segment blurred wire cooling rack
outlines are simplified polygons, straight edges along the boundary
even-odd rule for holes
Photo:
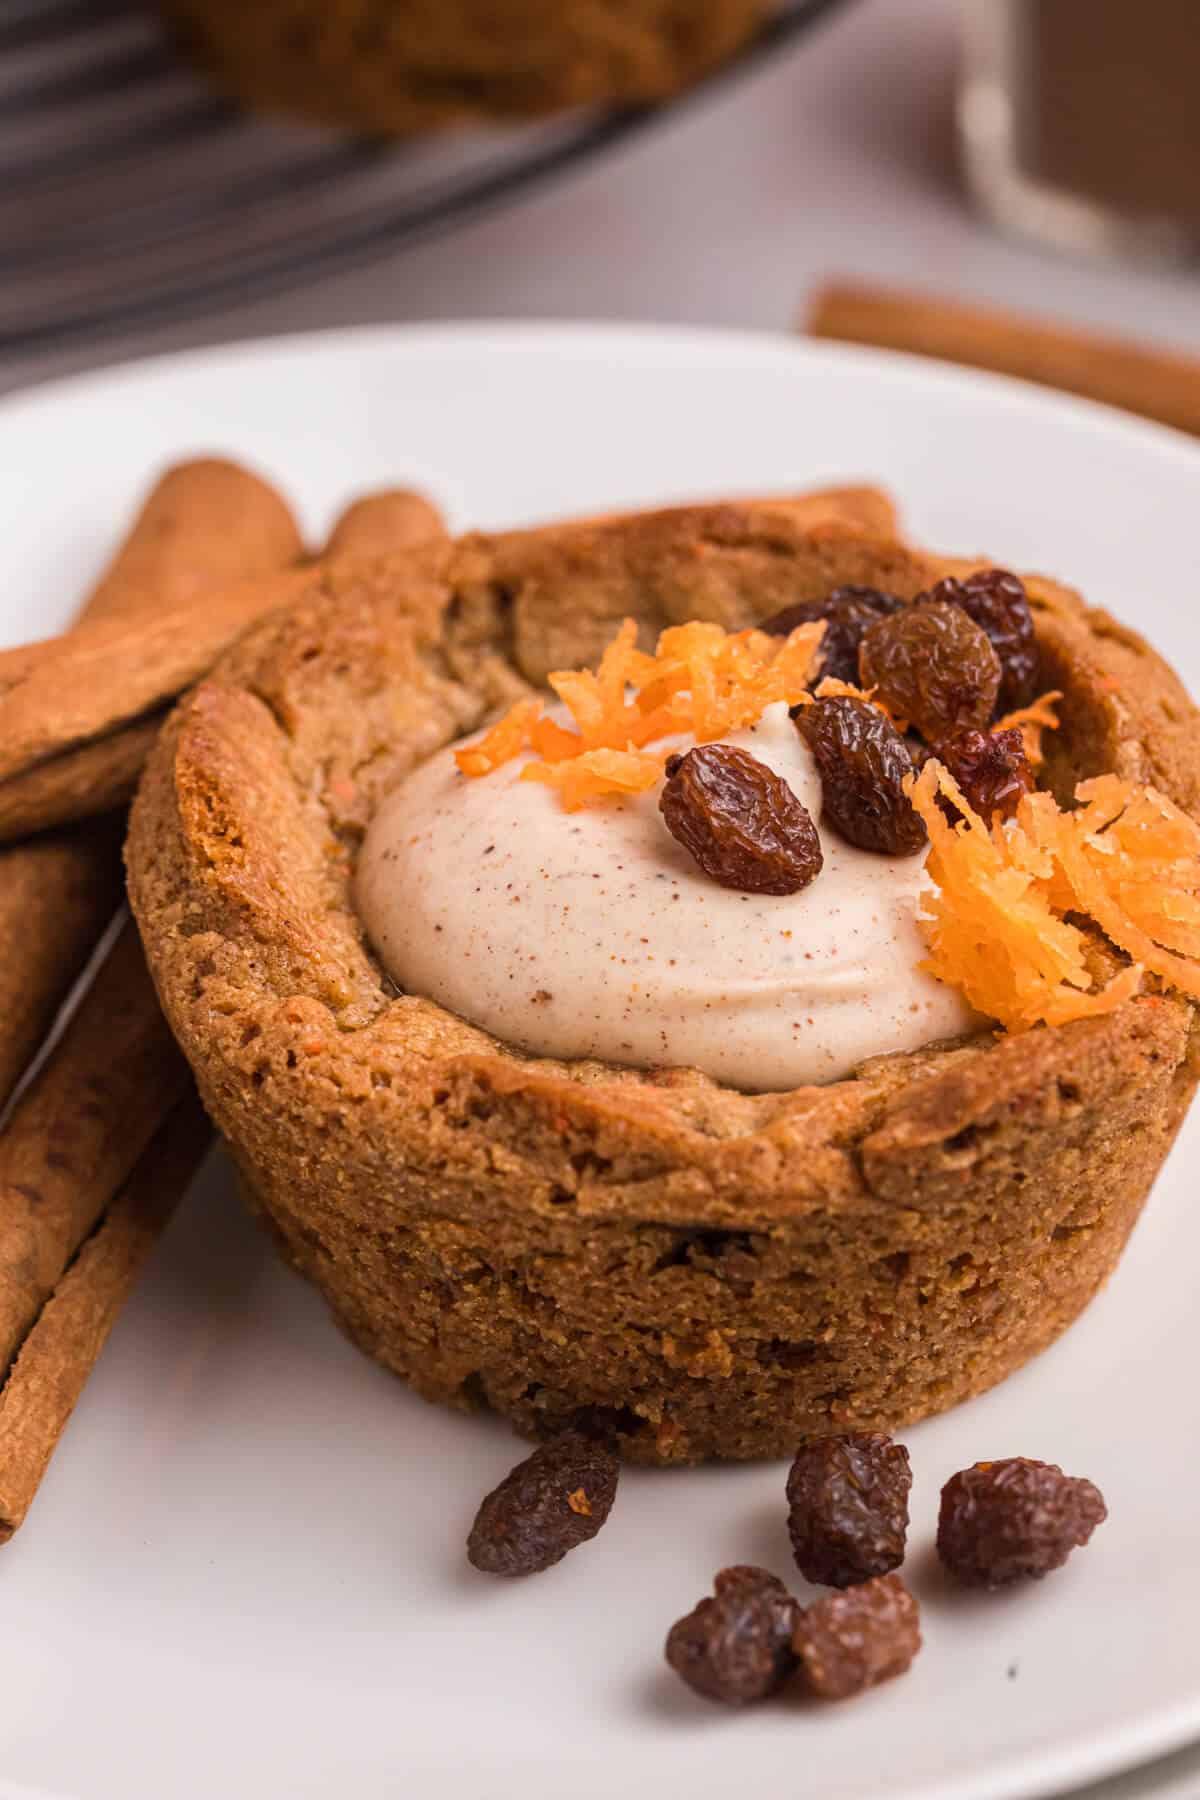
[[[252,114],[220,95],[175,59],[159,24],[133,0],[0,0],[0,357],[208,311],[395,249],[522,191],[652,124],[664,109],[592,114],[527,127],[442,134],[398,144],[322,131]],[[738,58],[702,85],[723,80],[773,54],[842,0],[789,0]]]

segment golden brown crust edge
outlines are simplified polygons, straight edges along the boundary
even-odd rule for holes
[[[836,1087],[752,1097],[687,1072],[657,1073],[523,1059],[422,999],[392,994],[362,942],[346,891],[354,840],[378,797],[402,772],[550,666],[588,660],[627,611],[648,631],[694,615],[740,624],[849,580],[910,594],[953,565],[836,525],[807,528],[786,510],[717,505],[531,535],[469,538],[418,557],[314,571],[311,598],[255,630],[170,722],[134,809],[129,852],[131,894],[164,1005],[253,1196],[296,1266],[321,1286],[350,1335],[430,1398],[466,1405],[486,1400],[532,1431],[591,1406],[618,1426],[627,1455],[660,1461],[784,1454],[801,1433],[833,1424],[899,1425],[987,1388],[1054,1339],[1113,1268],[1196,1085],[1194,1008],[1151,994],[1098,1021],[873,1062]],[[1194,810],[1200,790],[1198,717],[1176,677],[1146,645],[1050,582],[1033,582],[1040,634],[1056,683],[1067,690],[1058,777],[1110,767],[1151,778]]]

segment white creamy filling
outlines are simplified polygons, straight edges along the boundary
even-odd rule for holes
[[[590,1057],[637,1066],[694,1066],[721,1082],[747,1090],[778,1090],[839,1079],[870,1055],[912,1049],[970,1029],[974,1019],[960,995],[917,969],[925,949],[916,922],[925,856],[890,858],[856,850],[820,821],[821,795],[815,764],[781,704],[753,727],[728,737],[783,776],[819,824],[824,870],[803,892],[786,898],[742,893],[717,886],[670,835],[658,809],[659,790],[566,813],[552,789],[519,779],[524,757],[481,779],[462,777],[448,748],[413,773],[381,806],[367,833],[357,874],[357,904],[369,938],[392,978],[408,992],[426,996],[522,1051],[567,1059]]]

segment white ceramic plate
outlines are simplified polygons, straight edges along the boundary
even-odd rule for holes
[[[96,1372],[24,1531],[0,1556],[0,1778],[5,1792],[100,1800],[417,1796],[441,1800],[758,1792],[840,1800],[1031,1800],[1200,1735],[1200,1563],[1195,1526],[1200,1224],[1187,1171],[1200,1149],[1199,1115],[1172,1159],[1116,1280],[1065,1340],[994,1394],[908,1433],[915,1469],[909,1574],[923,1604],[927,1647],[909,1676],[838,1710],[770,1708],[730,1717],[693,1699],[663,1667],[661,1639],[724,1562],[760,1561],[788,1576],[781,1465],[625,1476],[613,1519],[598,1540],[543,1577],[508,1586],[466,1568],[462,1544],[477,1499],[522,1454],[502,1423],[430,1410],[343,1342],[313,1294],[278,1267],[217,1164],[176,1221]],[[1195,530],[1200,451],[1183,440],[1031,389],[883,356],[738,336],[599,329],[480,328],[328,335],[160,362],[44,390],[0,408],[0,632],[10,640],[63,623],[150,475],[168,458],[216,447],[263,464],[296,496],[314,533],[353,490],[403,479],[424,483],[462,524],[500,524],[571,511],[871,476],[896,490],[917,539],[1063,575],[1140,626],[1194,679],[1200,675],[1200,567]],[[955,1597],[939,1580],[930,1550],[939,1484],[965,1462],[1015,1453],[1046,1457],[1101,1483],[1112,1513],[1090,1548],[1044,1584],[996,1597]]]

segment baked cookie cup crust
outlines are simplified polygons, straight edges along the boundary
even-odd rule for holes
[[[637,1070],[523,1057],[420,996],[395,993],[365,943],[349,894],[356,847],[378,801],[408,770],[558,668],[593,662],[622,616],[637,617],[648,645],[662,627],[700,617],[734,629],[850,582],[912,594],[963,567],[780,502],[694,508],[457,542],[390,559],[313,569],[308,595],[260,624],[176,711],[154,753],[133,812],[128,850],[131,898],[164,1007],[257,1208],[357,1344],[432,1401],[496,1407],[525,1432],[543,1433],[586,1411],[616,1430],[626,1456],[655,1463],[789,1454],[806,1431],[905,1425],[988,1388],[1053,1341],[1111,1273],[1190,1100],[1199,1071],[1195,1006],[1177,995],[1149,992],[1102,1018],[873,1059],[839,1084],[757,1095],[724,1088],[692,1070]],[[1054,583],[1028,578],[1047,679],[1066,694],[1048,771],[1057,789],[1104,770],[1154,783],[1185,809],[1200,812],[1199,718],[1177,677],[1140,638]]]

